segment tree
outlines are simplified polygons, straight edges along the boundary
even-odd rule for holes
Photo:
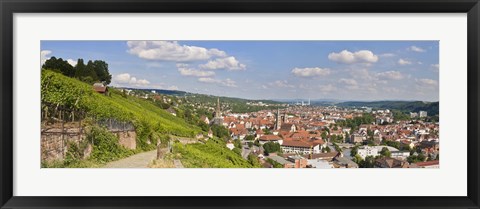
[[[280,144],[273,142],[268,142],[264,144],[263,145],[264,151],[268,154],[278,152],[281,150]]]
[[[362,161],[360,167],[365,168],[373,168],[375,163],[375,158],[372,156],[368,156],[365,158],[366,159]]]
[[[327,134],[324,130],[324,133],[323,131],[321,135],[322,139],[326,140],[327,138]]]
[[[84,63],[83,59],[79,59],[77,60],[77,64],[74,68],[75,72],[75,76],[73,77],[77,77],[75,78],[79,79],[84,76],[85,72],[84,72],[86,67]]]
[[[46,60],[44,64],[42,66],[43,69],[48,69],[56,71],[61,73],[66,76],[72,77],[74,73],[74,67],[67,62],[69,61],[64,60],[61,58],[57,59],[56,57],[52,56],[50,59]]]
[[[333,145],[336,151],[340,153],[344,151],[335,143],[333,143]]]
[[[213,135],[214,135],[220,138],[225,139],[229,139],[230,137],[229,131],[225,127],[218,125],[213,125],[212,124],[211,129],[213,133]]]
[[[97,82],[98,81],[98,77],[95,71],[95,68],[93,62],[90,60],[89,60],[85,68],[84,77],[90,77],[89,79],[93,80],[93,82]]]
[[[356,156],[357,155],[359,146],[357,146],[359,145],[355,146],[351,149],[350,154],[350,156]]]
[[[255,140],[255,137],[252,135],[248,135],[244,138],[246,139],[244,140],[251,141]]]
[[[237,148],[241,149],[242,147],[241,141],[237,139],[235,140],[234,141],[234,146]]]
[[[110,84],[112,76],[111,75],[109,72],[108,68],[108,64],[104,61],[100,60],[95,60],[93,63],[94,69],[99,81],[104,82],[105,82],[106,85]]]
[[[236,147],[232,149],[232,151],[241,156],[241,149],[240,149]]]
[[[255,155],[251,154],[249,155],[248,155],[247,159],[250,164],[254,167],[260,167],[261,165],[260,161],[258,159]]]
[[[389,149],[385,147],[383,147],[380,153],[381,155],[387,157],[391,157],[391,153]]]
[[[325,146],[327,147],[322,148],[322,152],[324,153],[328,153],[332,151],[331,150],[329,146]]]
[[[360,165],[361,164],[363,160],[360,155],[356,154],[354,155],[353,156],[352,161],[353,161],[358,164]]]

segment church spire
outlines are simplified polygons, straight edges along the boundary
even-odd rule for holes
[[[282,122],[279,108],[277,108],[277,110],[275,122],[275,127],[273,127],[277,130],[279,130],[281,128],[281,124]]]
[[[219,98],[218,96],[217,101],[217,105],[215,113],[214,124],[221,125],[223,124],[223,117],[221,116],[221,112]]]
[[[217,98],[217,102],[216,115],[215,117],[218,117],[216,118],[220,117],[221,113],[220,112],[220,105],[219,98]]]

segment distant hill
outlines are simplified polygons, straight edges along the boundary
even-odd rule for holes
[[[434,102],[412,101],[382,101],[364,102],[360,102],[352,101],[350,102],[345,102],[337,103],[336,106],[347,107],[369,107],[374,108],[391,109],[395,109],[406,113],[409,112],[427,111],[429,115],[439,115],[439,102]]]

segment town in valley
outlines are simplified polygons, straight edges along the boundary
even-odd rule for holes
[[[439,41],[227,41],[173,41],[169,40],[149,41],[136,40],[94,41],[77,41],[47,40],[41,42],[40,62],[41,74],[41,133],[40,144],[42,168],[298,168],[320,169],[403,168],[407,169],[440,168]]]

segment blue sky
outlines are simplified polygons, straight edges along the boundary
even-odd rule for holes
[[[52,56],[69,60],[73,66],[78,58],[89,60],[103,60],[108,63],[110,72],[114,77],[111,85],[125,87],[169,89],[208,94],[253,99],[327,99],[354,100],[407,100],[438,101],[439,93],[439,41],[434,41],[41,41],[42,62]]]

